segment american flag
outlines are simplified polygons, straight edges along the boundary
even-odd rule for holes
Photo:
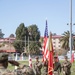
[[[43,61],[47,60],[45,59],[48,58],[48,30],[47,21],[46,19],[46,24],[44,36],[44,40],[42,49],[43,53]]]

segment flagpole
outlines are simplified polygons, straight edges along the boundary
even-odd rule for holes
[[[29,35],[28,38],[28,46],[29,58],[29,67],[32,68],[32,60],[30,55],[29,44]]]
[[[30,56],[29,44],[29,35],[28,37],[28,52]]]
[[[70,43],[69,41],[70,45],[70,60],[72,57],[72,0],[70,0],[70,4],[71,2],[70,7]]]
[[[25,37],[25,52],[26,50],[26,35]]]

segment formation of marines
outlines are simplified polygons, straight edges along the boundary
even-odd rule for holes
[[[21,66],[21,64],[15,61],[10,60],[9,62],[8,58],[8,54],[6,53],[0,53],[0,75],[48,75],[48,62],[47,58],[45,62],[41,62],[39,61],[39,57],[36,57],[36,61],[34,63],[32,67],[34,68],[32,68],[28,67],[30,66],[24,65]],[[53,74],[56,75],[60,75],[60,74],[63,69],[63,75],[71,75],[71,64],[68,60],[67,56],[65,56],[65,60],[61,65],[60,63],[57,56],[54,56],[54,67]],[[17,69],[12,71],[7,69],[8,67],[8,63],[9,63],[15,66],[19,66],[18,67]],[[41,70],[42,70],[42,71],[41,72]]]

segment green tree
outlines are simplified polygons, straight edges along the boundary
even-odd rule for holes
[[[14,34],[10,34],[9,38],[14,38],[15,37]]]
[[[3,38],[4,34],[4,32],[3,34],[1,28],[0,31],[0,38]]]
[[[64,50],[69,50],[69,42],[70,32],[68,31],[66,32],[64,32],[62,37],[61,37],[60,41],[62,44],[62,48],[66,49]],[[73,38],[74,34],[72,34],[72,48],[75,49],[75,39]]]
[[[20,52],[20,53],[24,51],[25,43],[25,36],[28,37],[28,31],[27,27],[25,27],[24,23],[21,23],[18,28],[17,28],[15,33],[16,35],[16,39],[13,45],[14,45],[15,49],[19,52]]]
[[[62,43],[62,48],[64,48],[66,50],[70,49],[69,48],[69,35],[70,35],[69,31],[65,32],[61,35],[63,35],[61,39],[60,38],[60,42]]]
[[[73,37],[73,50],[75,50],[75,34]]]
[[[28,28],[30,39],[31,40],[35,41],[39,41],[40,37],[40,32],[36,24],[34,25],[30,25]]]
[[[29,55],[29,52],[32,56],[32,54],[36,55],[40,53],[40,51],[38,43],[37,43],[33,41],[29,44],[29,51],[27,48],[27,52]],[[28,46],[27,45],[27,47],[28,47]]]
[[[39,54],[40,52],[40,50],[39,50],[41,46],[41,43],[39,42],[40,36],[40,32],[37,26],[38,25],[31,25],[28,27],[29,35],[29,41],[30,39],[29,45],[29,49],[31,54]]]
[[[40,40],[41,44],[43,44],[44,38],[42,37],[40,37],[39,42]]]

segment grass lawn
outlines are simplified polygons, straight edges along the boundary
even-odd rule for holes
[[[72,65],[71,71],[72,71],[71,75],[75,75],[75,61]],[[29,65],[28,64],[28,60],[24,61],[17,61],[21,64]],[[8,69],[13,70],[16,68],[10,64],[9,63]],[[31,62],[34,63],[34,62],[35,61]],[[63,75],[62,72],[61,75]]]

